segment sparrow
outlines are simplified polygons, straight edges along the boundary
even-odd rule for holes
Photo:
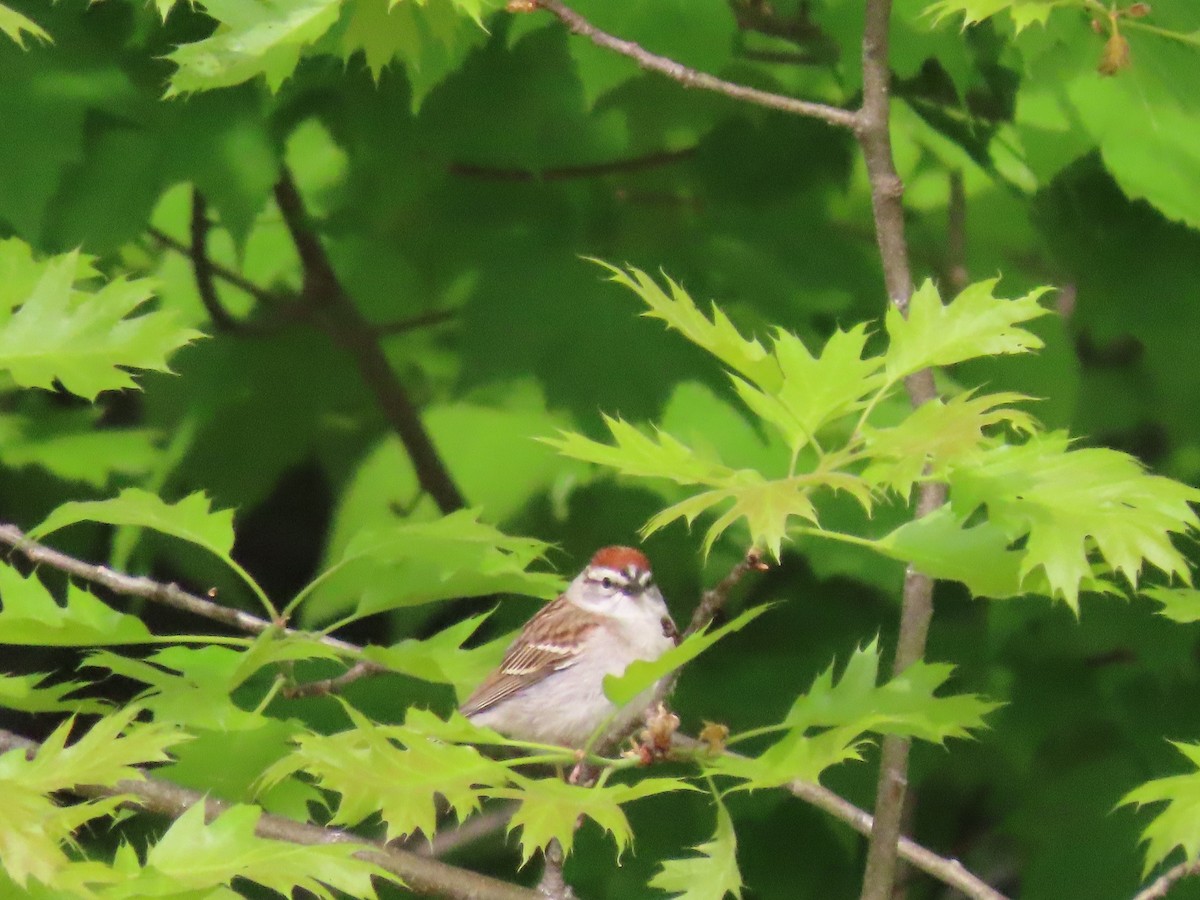
[[[634,660],[654,660],[679,642],[679,634],[656,584],[648,558],[637,549],[614,545],[600,549],[561,595],[541,609],[518,634],[500,664],[461,706],[461,712],[477,724],[489,727],[511,738],[580,749],[606,720],[619,710],[602,692],[605,675],[621,675]],[[601,738],[617,737],[629,730],[655,699],[656,684],[623,707]]]

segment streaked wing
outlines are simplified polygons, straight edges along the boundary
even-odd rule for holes
[[[600,624],[600,618],[587,613],[560,597],[546,606],[535,615],[507,651],[498,669],[491,673],[460,708],[467,717],[487,710],[526,687],[543,679],[552,673],[569,668],[577,661],[581,648],[580,637]]]

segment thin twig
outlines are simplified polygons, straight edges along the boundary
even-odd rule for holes
[[[372,840],[341,829],[327,828],[263,812],[258,821],[256,832],[259,837],[301,845],[324,845],[336,843],[349,843],[365,847],[356,856],[380,867],[402,879],[407,888],[418,893],[463,900],[539,900],[536,892]],[[230,808],[230,804],[158,778],[148,776],[142,780],[124,780],[112,786],[80,785],[72,789],[73,793],[89,798],[120,796],[127,799],[126,805],[136,809],[177,819],[198,803],[204,804],[206,822],[210,822]],[[38,750],[37,743],[14,733],[0,730],[0,751],[24,750],[28,756]]]
[[[158,582],[143,576],[132,576],[72,557],[30,539],[16,525],[0,523],[0,544],[7,545],[36,565],[44,565],[106,588],[120,595],[140,598],[199,616],[249,634],[259,634],[274,628],[287,635],[310,637],[344,655],[361,656],[361,647],[330,636],[314,635],[260,618],[244,611],[224,606],[186,591],[175,584]]]
[[[773,93],[726,81],[683,65],[672,59],[652,53],[635,42],[619,38],[596,27],[584,17],[558,0],[535,0],[535,4],[558,18],[574,33],[587,38],[597,45],[631,59],[643,68],[666,76],[686,87],[693,87],[717,93],[741,101],[793,114],[820,120],[832,125],[852,129],[856,127],[857,117],[854,112],[826,104],[813,102]]]
[[[342,674],[326,679],[286,686],[281,691],[282,696],[289,699],[296,699],[306,697],[339,693],[350,684],[364,677],[376,674],[386,670],[371,661],[359,661]]]
[[[728,600],[728,596],[745,575],[751,571],[764,571],[767,567],[757,550],[751,549],[730,571],[721,581],[712,588],[704,592],[685,631],[681,634],[681,641],[707,626]]]
[[[1132,900],[1160,900],[1165,897],[1173,885],[1184,878],[1200,875],[1200,861],[1191,861],[1178,864],[1170,869],[1136,895]]]
[[[419,329],[445,323],[454,320],[459,314],[457,310],[430,310],[410,317],[380,324],[373,326],[374,333],[379,336],[392,336],[405,333]]]
[[[856,117],[856,135],[862,149],[870,183],[875,230],[888,296],[896,308],[906,315],[912,290],[902,200],[904,187],[895,167],[890,138],[890,74],[888,55],[891,0],[867,0],[862,47],[863,104]],[[910,740],[890,735],[883,740],[873,825],[863,882],[861,900],[890,900],[895,882],[897,853],[906,792]],[[905,576],[893,673],[898,674],[923,657],[932,613],[933,580],[909,565]],[[932,371],[924,369],[905,380],[911,404],[916,407],[937,397]],[[945,485],[926,481],[919,491],[916,513],[918,518],[942,506],[947,498]]]
[[[208,260],[208,268],[213,275],[246,293],[262,304],[272,306],[280,306],[295,298],[262,287],[234,270],[212,260]],[[192,248],[154,226],[147,229],[147,234],[162,246],[172,250],[184,256],[191,258],[193,254]]]
[[[191,241],[190,256],[199,297],[215,328],[221,331],[236,331],[240,324],[223,306],[218,296],[214,281],[214,271],[207,252],[207,238],[210,225],[205,197],[198,188],[193,188],[190,227],[190,237]]]
[[[363,316],[340,282],[316,233],[290,171],[285,166],[275,189],[276,201],[300,258],[304,274],[303,299],[324,314],[319,317],[320,327],[352,356],[363,380],[373,394],[382,413],[400,438],[412,462],[419,482],[445,514],[465,507],[464,498],[438,453],[420,418],[417,408],[393,369],[379,342],[375,329]]]
[[[1008,900],[1005,896],[966,869],[958,860],[941,856],[905,836],[898,843],[899,855],[930,876],[954,888],[973,900]],[[866,837],[872,834],[873,816],[832,791],[814,782],[795,780],[784,786],[794,796],[826,812]],[[689,736],[676,734],[673,738],[674,744],[690,752],[707,749],[708,744]],[[731,757],[740,758],[739,754],[724,750]]]
[[[694,157],[697,148],[693,146],[672,151],[659,151],[632,158],[613,160],[597,163],[550,167],[538,171],[518,168],[502,168],[463,162],[450,163],[449,172],[458,176],[501,181],[522,182],[546,182],[595,177],[618,173],[642,171],[676,163]]]

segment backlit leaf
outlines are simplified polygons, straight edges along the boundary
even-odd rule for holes
[[[693,848],[700,855],[681,859],[668,859],[663,862],[660,869],[649,882],[650,887],[657,888],[683,900],[723,900],[729,894],[742,898],[742,881],[736,858],[737,842],[732,821],[724,805],[718,801],[716,805],[717,825],[712,839]]]

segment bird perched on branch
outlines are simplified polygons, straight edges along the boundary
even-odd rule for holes
[[[580,748],[618,708],[602,692],[605,675],[619,675],[635,660],[654,660],[679,642],[678,632],[653,577],[648,557],[632,547],[612,546],[599,550],[561,596],[541,609],[525,626],[506,653],[498,669],[491,673],[462,706],[462,712],[475,722],[515,739]],[[612,737],[627,731],[646,711],[658,686],[652,686],[620,710],[602,737]]]

